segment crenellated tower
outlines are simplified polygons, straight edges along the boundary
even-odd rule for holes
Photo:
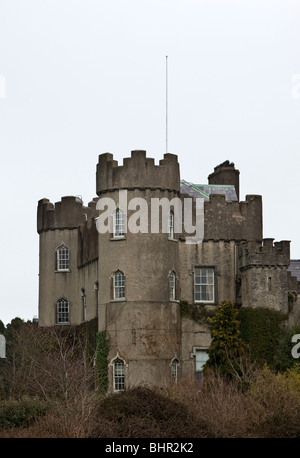
[[[96,202],[92,201],[87,207],[83,205],[81,198],[73,196],[66,196],[54,204],[45,198],[38,201],[37,222],[37,228],[39,235],[39,326],[46,326],[60,324],[80,324],[83,320],[82,300],[80,291],[81,283],[79,279],[80,273],[78,269],[78,262],[79,228],[85,225],[86,221],[95,217]]]
[[[238,252],[238,266],[241,273],[241,291],[242,305],[248,307],[265,307],[280,311],[284,313],[288,313],[288,274],[287,270],[290,263],[290,241],[274,242],[273,238],[265,238],[262,242],[254,241],[248,241],[240,244]]]
[[[99,162],[97,166],[97,192],[99,199],[103,197],[113,199],[118,215],[112,226],[112,233],[99,233],[99,329],[108,331],[110,338],[110,350],[109,359],[111,363],[118,357],[125,365],[127,385],[131,386],[137,383],[153,383],[164,385],[169,381],[171,360],[180,354],[180,312],[178,292],[178,239],[167,233],[151,233],[151,199],[160,199],[165,197],[169,200],[179,195],[180,187],[179,166],[176,155],[165,154],[159,165],[155,165],[154,159],[146,157],[146,151],[132,151],[130,158],[125,158],[122,165],[118,165],[111,154],[106,153],[99,156]],[[123,222],[130,224],[130,219],[139,207],[135,205],[141,197],[147,209],[147,228],[140,232],[124,231]],[[170,276],[174,280],[174,290],[170,296]],[[121,197],[120,190],[126,191],[126,203]]]

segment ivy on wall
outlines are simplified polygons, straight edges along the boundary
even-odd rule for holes
[[[282,324],[287,318],[287,316],[281,312],[261,307],[251,308],[253,307],[241,307],[238,314],[238,320],[241,322],[240,327],[241,337],[249,346],[251,359],[252,359],[261,364],[267,363],[271,367],[274,363],[274,356],[277,350],[279,344],[279,340],[282,332]]]
[[[209,319],[214,315],[214,312],[206,310],[204,306],[198,306],[193,304],[189,304],[187,300],[181,300],[180,303],[180,315],[183,317],[188,317],[192,319],[196,322],[200,324],[207,324],[209,323]]]

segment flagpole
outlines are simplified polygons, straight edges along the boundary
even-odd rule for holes
[[[166,153],[168,153],[168,56],[166,56]]]

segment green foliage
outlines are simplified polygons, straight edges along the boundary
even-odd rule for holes
[[[286,317],[283,313],[262,307],[250,308],[252,307],[243,307],[239,310],[238,317],[241,323],[240,329],[242,339],[249,345],[250,355],[251,359],[255,360],[259,364],[263,365],[265,363],[271,367],[274,367],[274,356],[279,344],[279,340],[282,330],[281,326]]]
[[[20,426],[27,426],[33,422],[36,418],[40,416],[45,415],[49,408],[49,404],[48,403],[37,398],[32,398],[28,396],[24,396],[18,400],[13,399],[2,401],[0,405],[0,429],[15,427]]]
[[[265,365],[258,373],[247,394],[248,398],[252,401],[252,405],[256,414],[257,430],[259,434],[263,434],[263,437],[284,438],[299,438],[300,430],[300,400],[299,369],[295,368],[288,373],[276,373]]]
[[[182,317],[188,317],[199,323],[207,323],[209,319],[214,313],[214,312],[207,311],[204,307],[205,306],[195,306],[194,304],[190,304],[185,300],[181,300],[180,303],[180,313]]]
[[[286,377],[289,389],[296,393],[300,400],[300,363],[294,363],[293,367],[292,367],[288,369],[284,372],[284,376]]]
[[[292,328],[283,328],[280,333],[278,344],[274,356],[274,368],[277,370],[283,371],[287,370],[295,365],[295,357],[294,359],[291,352],[295,343],[292,343],[292,336],[296,334],[300,334],[300,326],[296,326]]]
[[[97,379],[98,388],[100,392],[106,392],[108,387],[108,363],[109,343],[109,339],[104,331],[97,333],[96,338],[96,346],[95,363]]]
[[[239,328],[240,324],[237,318],[238,311],[230,300],[225,300],[219,305],[215,314],[210,320],[211,324],[211,331],[212,341],[208,351],[209,359],[206,365],[210,367],[216,367],[221,374],[226,375],[231,375],[233,370],[238,370],[238,367],[235,361],[243,355],[246,347],[244,342],[241,338]]]

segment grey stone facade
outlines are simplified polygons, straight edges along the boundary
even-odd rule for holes
[[[159,165],[155,165],[154,159],[146,157],[146,151],[132,151],[130,158],[125,158],[122,166],[108,153],[100,155],[96,175],[96,197],[86,206],[76,197],[65,197],[54,205],[46,198],[38,202],[37,227],[40,239],[39,300],[39,326],[74,325],[97,318],[99,331],[106,331],[110,338],[109,362],[110,374],[110,389],[117,391],[125,387],[143,383],[163,386],[180,377],[201,377],[201,369],[210,340],[210,332],[205,324],[198,324],[180,311],[180,301],[187,301],[202,310],[213,310],[222,300],[229,299],[240,306],[273,308],[290,314],[289,323],[293,324],[299,320],[299,302],[300,282],[289,269],[290,257],[288,241],[275,242],[271,239],[263,239],[262,226],[262,197],[249,194],[244,201],[239,201],[239,172],[229,160],[216,167],[208,179],[208,184],[194,185],[180,179],[179,162],[174,154],[165,154]],[[197,196],[202,198],[204,207],[204,237],[201,243],[186,244],[187,234],[184,229],[179,233],[151,233],[151,199],[193,199],[194,210]],[[119,190],[126,191],[127,202],[138,202],[132,199],[143,198],[149,210],[145,232],[120,231],[121,223],[126,225],[138,208],[122,208]],[[111,198],[119,210],[119,233],[113,233],[112,215],[107,218],[112,232],[101,233],[97,228],[99,213],[96,207],[99,198]]]

